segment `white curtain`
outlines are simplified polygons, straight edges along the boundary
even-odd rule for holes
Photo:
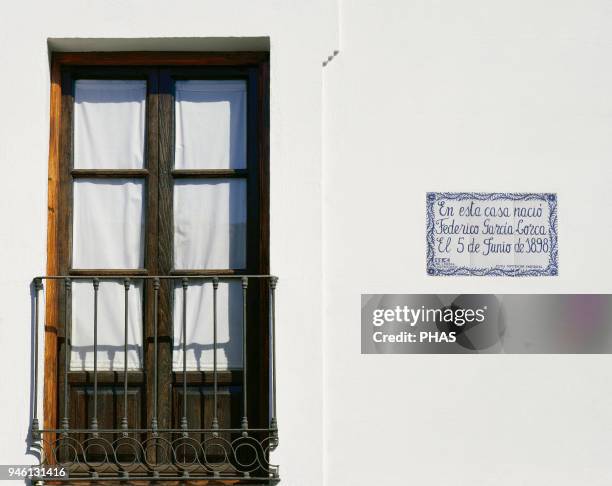
[[[246,267],[246,184],[244,180],[187,180],[176,181],[174,188],[174,268],[179,269],[241,269]],[[246,169],[246,82],[239,80],[191,80],[177,82],[175,86],[175,169]],[[213,325],[212,284],[189,286],[187,296],[187,354],[187,370],[210,370],[213,366]],[[242,367],[242,288],[239,282],[219,284],[218,293],[218,339],[217,360],[219,369],[238,368]],[[182,342],[182,288],[178,285],[174,294],[174,341],[173,368],[178,371],[183,369]]]
[[[246,267],[246,182],[240,179],[210,180],[184,179],[176,182],[174,189],[174,265],[176,269],[240,269]]]
[[[74,167],[80,169],[126,169],[143,168],[144,159],[146,98],[146,80],[76,80],[75,85],[74,124]]]
[[[197,370],[213,370],[213,288],[211,282],[203,284],[190,285],[187,290],[186,321],[187,325],[186,366],[188,371]],[[220,282],[217,295],[217,365],[219,370],[241,368],[242,364],[242,284],[238,281],[229,283]],[[183,369],[183,355],[182,351],[183,335],[182,329],[183,309],[183,290],[181,285],[176,285],[174,292],[174,334],[173,369],[179,371]]]
[[[143,208],[144,182],[140,180],[118,179],[78,179],[74,181],[73,216],[73,235],[72,239],[73,249],[72,264],[73,268],[90,269],[127,269],[142,268],[144,264],[144,213]]]
[[[175,148],[175,169],[238,169],[246,167],[246,82],[241,80],[191,80],[175,82],[175,120],[176,125]]]
[[[246,264],[246,185],[244,180],[186,180],[177,181],[174,188],[174,263],[176,269],[235,269],[244,268]],[[211,283],[203,285],[189,285],[187,300],[187,369],[192,370],[212,369],[213,320],[212,287]],[[240,282],[220,283],[218,291],[218,369],[241,367],[242,317],[242,290]],[[182,370],[182,289],[179,285],[174,294],[174,342],[173,365],[175,370]]]
[[[179,269],[242,269],[246,267],[246,181],[239,179],[221,179],[209,180],[181,179],[174,185],[174,268]],[[84,269],[131,269],[144,267],[145,182],[134,179],[77,179],[74,183],[72,267]],[[127,80],[78,80],[75,85],[74,130],[74,167],[84,169],[131,169],[144,167],[146,92],[146,82]],[[238,80],[203,81],[193,80],[176,82],[176,99],[175,168],[180,169],[246,169],[246,82]],[[98,305],[98,370],[124,369],[124,289],[122,283],[101,281]],[[192,370],[211,370],[213,361],[213,323],[212,284],[190,284],[187,293],[187,369]],[[218,369],[240,368],[242,364],[242,290],[240,282],[231,283],[221,282],[218,292]],[[91,282],[74,281],[73,286],[73,313],[71,370],[93,370],[93,288]],[[142,284],[129,290],[128,369],[141,369],[143,327]],[[179,284],[173,295],[174,354],[173,368],[182,370],[182,288]]]
[[[78,179],[74,181],[73,194],[72,267],[79,269],[131,269],[144,267],[144,183],[139,179]],[[146,108],[146,82],[142,80],[77,80],[75,84],[74,127],[74,167],[81,169],[131,169],[144,167],[145,114]],[[101,281],[98,296],[98,370],[124,369],[124,287],[122,282]],[[72,287],[72,345],[70,369],[75,370],[93,370],[93,358],[94,292],[92,282],[74,280]],[[132,285],[129,295],[128,353],[127,360],[129,369],[142,369],[142,344],[143,328],[142,305],[142,284]]]
[[[123,370],[125,356],[124,352],[125,290],[122,282],[101,281],[98,293],[97,333],[98,345],[98,370]],[[70,370],[93,370],[94,362],[93,344],[94,340],[94,291],[92,282],[75,280],[72,285],[72,344],[70,366]],[[128,369],[142,369],[142,347],[143,325],[142,302],[142,285],[138,283],[131,286],[128,297]]]

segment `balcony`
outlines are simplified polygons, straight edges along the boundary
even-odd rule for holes
[[[269,455],[279,444],[276,416],[275,329],[275,292],[278,278],[268,275],[218,275],[192,274],[187,276],[137,276],[105,275],[36,277],[33,281],[34,337],[33,419],[31,426],[31,447],[39,452],[40,466],[64,467],[68,474],[64,477],[53,477],[52,481],[193,481],[250,484],[276,484],[279,480],[278,467],[269,463]],[[210,318],[212,325],[212,367],[205,372],[189,371],[186,358],[189,344],[185,338],[164,341],[182,354],[182,369],[172,368],[172,385],[159,378],[162,373],[168,374],[168,355],[163,356],[164,337],[167,337],[168,317],[164,328],[163,299],[169,299],[172,288],[182,296],[181,305],[174,312],[182,326],[181,336],[187,336],[187,304],[191,286],[204,286],[211,295]],[[43,329],[42,306],[48,287],[53,287],[53,298],[57,301],[59,320],[64,323],[58,327],[57,421],[53,428],[43,428],[38,418],[39,372],[39,329]],[[242,359],[240,369],[229,371],[220,368],[217,357],[221,345],[218,338],[218,290],[222,284],[234,284],[239,293]],[[115,303],[123,317],[123,358],[113,370],[100,369],[100,354],[106,352],[99,343],[101,312],[98,306],[100,287],[105,281],[120,285],[124,298]],[[93,369],[74,371],[69,364],[72,354],[72,336],[73,322],[73,289],[77,283],[86,288],[93,303],[91,319]],[[132,321],[129,316],[130,295],[136,288],[142,293],[142,313],[146,330],[143,345],[147,366],[144,372],[128,368],[128,352]],[[251,370],[247,336],[256,331],[258,325],[265,340],[266,369]],[[265,427],[249,418],[250,400],[262,399],[259,395],[266,394]],[[219,401],[230,400],[222,393],[224,380],[233,376],[231,407],[236,413],[223,413]],[[248,389],[250,371],[266,378],[265,391]],[[140,390],[140,412],[134,413],[134,389]],[[257,320],[246,310],[255,302],[259,310]],[[163,416],[163,406],[171,407],[170,418]],[[74,389],[80,390],[81,402],[75,402]],[[173,389],[164,397],[163,392],[169,387]],[[51,478],[33,478],[40,482]]]

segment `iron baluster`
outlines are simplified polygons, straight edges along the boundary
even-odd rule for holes
[[[154,349],[153,390],[153,416],[151,425],[155,436],[157,433],[158,422],[157,420],[158,412],[157,414],[158,396],[158,312],[159,296],[160,282],[159,278],[155,278],[153,282],[154,294],[154,309],[153,313],[154,341]]]
[[[186,431],[188,427],[187,418],[187,393],[186,352],[187,330],[187,295],[188,279],[183,277],[182,282],[183,295],[182,318],[182,330],[183,338],[182,347],[183,369],[183,413],[181,421],[181,427],[184,431],[183,436],[188,436]]]
[[[124,290],[125,288],[124,297],[124,378],[124,415],[122,419],[121,425],[121,429],[128,430],[128,335],[129,313],[129,302],[130,280],[129,278],[124,278]]]
[[[34,333],[33,339],[34,341],[34,371],[33,410],[33,416],[31,429],[32,437],[36,441],[40,439],[38,415],[38,356],[39,342],[38,338],[39,330],[39,306],[39,299],[40,301],[39,293],[43,288],[42,279],[35,279],[34,282],[35,300]]]
[[[217,375],[217,296],[219,281],[218,277],[214,277],[212,281],[213,289],[213,379],[214,383],[213,388],[213,413],[212,430],[219,430],[219,425],[217,413],[218,376]],[[215,432],[214,436],[217,436]]]
[[[69,429],[69,405],[68,382],[68,374],[70,359],[70,344],[69,337],[72,324],[71,315],[72,317],[72,283],[70,278],[66,278],[64,281],[65,291],[65,312],[64,335],[64,400],[64,412],[61,424],[61,428],[66,430]]]
[[[241,425],[244,430],[243,434],[244,436],[248,435],[247,431],[248,427],[247,396],[247,299],[248,277],[242,277],[242,308],[243,334],[242,338],[243,346],[243,364],[242,362],[243,370],[243,415]]]
[[[97,413],[98,378],[97,369],[97,359],[98,355],[97,350],[98,320],[98,295],[100,282],[98,278],[93,278],[94,298],[94,372],[94,397],[93,414],[91,423],[91,427],[95,432],[98,428]],[[94,431],[94,437],[98,436]]]
[[[270,285],[270,319],[271,353],[270,360],[272,363],[272,371],[271,375],[272,387],[272,400],[270,428],[271,429],[272,441],[271,445],[274,449],[278,444],[278,427],[276,413],[276,350],[275,327],[275,292],[278,279],[277,277],[272,276],[269,281]]]

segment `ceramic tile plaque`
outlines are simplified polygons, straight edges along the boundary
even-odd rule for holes
[[[427,273],[432,276],[556,276],[558,272],[557,203],[557,196],[553,193],[473,193],[431,192],[426,195],[427,241]]]

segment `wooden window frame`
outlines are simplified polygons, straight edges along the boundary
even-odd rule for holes
[[[269,274],[269,52],[69,52],[71,53],[53,53],[51,63],[50,130],[48,174],[47,276],[60,275],[60,253],[62,244],[59,233],[61,210],[62,169],[60,159],[63,124],[61,119],[62,107],[62,70],[69,66],[105,67],[118,66],[184,67],[245,66],[257,68],[258,92],[257,98],[259,118],[256,122],[258,126],[258,184],[259,208],[257,219],[260,230],[260,249],[257,259],[260,273]],[[43,429],[55,429],[58,423],[58,334],[60,317],[60,282],[49,279],[46,292],[45,323]],[[266,409],[267,393],[261,393],[259,409]],[[260,366],[262,383],[267,375],[267,366]],[[269,356],[267,346],[259,352],[261,357]]]

